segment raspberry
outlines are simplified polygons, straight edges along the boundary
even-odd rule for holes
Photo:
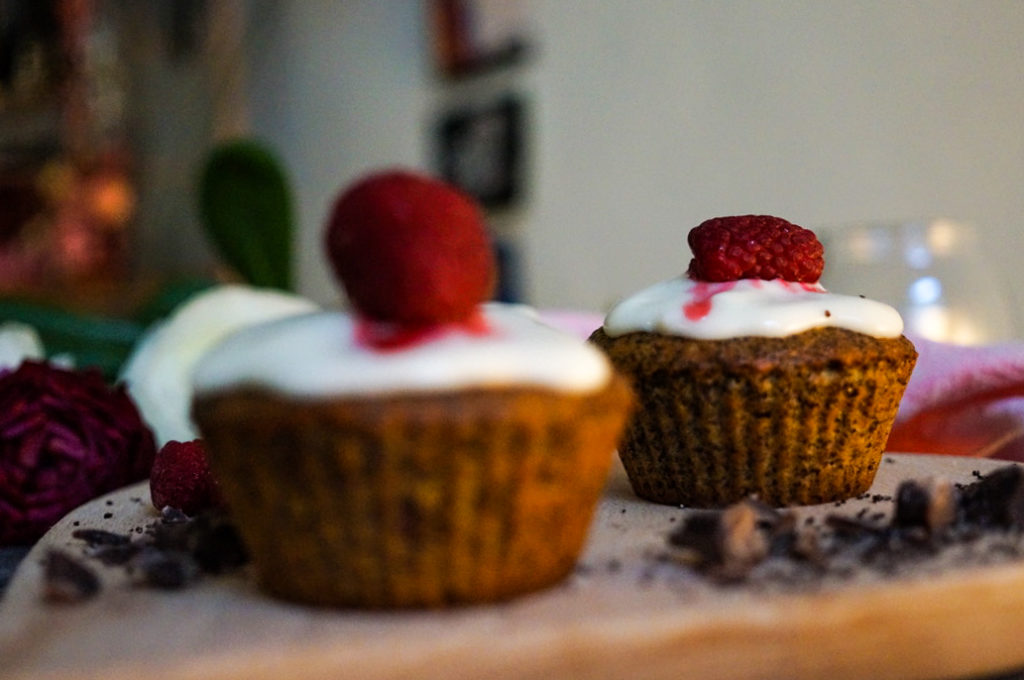
[[[184,442],[170,440],[156,453],[150,477],[151,500],[158,510],[169,506],[192,516],[202,511],[223,506],[220,488],[210,470],[205,449],[200,439]]]
[[[824,266],[823,247],[813,232],[776,217],[756,215],[711,218],[690,231],[688,241],[694,256],[689,265],[688,276],[693,279],[712,282],[737,280],[746,278],[779,279],[796,282],[813,283],[819,280]]]
[[[488,298],[496,281],[494,256],[480,212],[472,199],[442,181],[405,171],[387,171],[367,176],[342,194],[334,205],[324,238],[329,260],[355,309],[367,318],[416,326],[459,322],[472,317],[478,304]]]

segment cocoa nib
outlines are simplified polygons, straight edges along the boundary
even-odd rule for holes
[[[43,565],[44,599],[49,602],[62,603],[74,603],[86,600],[96,595],[100,589],[99,579],[93,571],[63,551],[52,549],[45,554]]]
[[[669,544],[680,551],[683,560],[717,580],[726,583],[742,581],[754,567],[769,557],[784,555],[810,561],[819,560],[820,553],[814,533],[798,532],[794,515],[765,505],[754,499],[747,499],[721,510],[702,512],[692,516],[668,536]]]
[[[959,514],[964,523],[981,527],[1020,528],[1024,523],[1024,470],[1019,466],[1013,465],[1000,468],[961,488],[960,492],[962,499],[959,506]]]
[[[166,590],[173,590],[183,588],[198,578],[200,574],[199,565],[189,553],[172,550],[166,550],[150,545],[142,549],[129,565],[129,569],[134,576],[138,584]]]
[[[733,583],[744,581],[764,564],[776,562],[771,574],[785,574],[797,581],[811,573],[847,574],[854,564],[883,574],[896,573],[901,566],[939,553],[948,546],[969,544],[985,533],[1012,537],[1024,535],[1024,468],[1009,464],[962,486],[939,480],[903,481],[892,498],[871,497],[871,503],[893,502],[890,520],[884,513],[869,513],[865,507],[853,515],[829,513],[822,524],[806,521],[798,524],[795,512],[766,507],[750,498],[721,510],[694,513],[666,539],[678,560],[718,582]],[[992,546],[992,554],[1001,550],[1012,556],[1024,550],[1011,549],[1005,542]]]
[[[228,522],[223,521],[213,524],[199,534],[191,553],[203,572],[213,574],[225,573],[244,566],[249,560],[249,554],[235,526]]]
[[[135,586],[171,590],[185,587],[207,574],[224,574],[244,566],[249,560],[248,553],[235,527],[222,512],[213,511],[190,517],[172,508],[165,508],[158,519],[127,534],[120,534],[97,528],[79,528],[72,533],[72,537],[84,543],[83,556],[106,566],[123,568]],[[49,601],[76,602],[95,595],[100,590],[100,582],[86,565],[65,553],[54,553],[47,558],[45,598]]]
[[[202,513],[183,522],[178,515],[164,515],[160,521],[151,525],[148,530],[153,545],[169,552],[176,552],[190,556],[205,573],[218,574],[227,572],[246,564],[249,559],[248,553],[236,528],[221,512]]]
[[[930,480],[924,483],[910,480],[901,483],[897,490],[892,526],[907,530],[919,529],[931,536],[938,536],[950,528],[957,519],[959,498],[959,491],[949,481]]]
[[[78,529],[72,532],[72,537],[78,539],[85,541],[89,547],[107,546],[126,545],[130,540],[129,536],[100,529]]]
[[[85,554],[98,560],[103,564],[108,566],[125,564],[135,556],[140,548],[139,544],[132,542],[129,535],[115,533],[100,529],[78,529],[73,532],[71,537],[84,541],[86,545]]]

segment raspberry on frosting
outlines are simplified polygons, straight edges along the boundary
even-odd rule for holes
[[[761,215],[746,215],[712,218],[691,230],[688,237],[688,242],[693,253],[688,272],[689,277],[696,280],[715,282],[749,279],[781,279],[794,282],[813,283],[819,280],[824,266],[823,247],[813,232],[777,217]]]
[[[325,244],[329,260],[355,309],[368,320],[414,326],[465,322],[473,317],[479,304],[490,296],[495,280],[494,254],[478,207],[468,196],[444,182],[405,170],[390,170],[366,176],[344,192],[335,203],[326,229]]]

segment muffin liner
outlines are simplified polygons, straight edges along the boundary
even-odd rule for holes
[[[569,395],[534,389],[477,390],[458,393],[325,401],[296,401],[253,389],[199,398],[193,411],[209,452],[212,466],[253,559],[261,587],[280,598],[320,605],[374,608],[430,607],[499,600],[554,584],[571,571],[582,548],[632,399],[624,380],[617,377],[608,387],[593,395]]]
[[[784,361],[762,360],[739,366],[724,364],[709,367],[709,362],[651,364],[649,358],[614,349],[615,338],[602,337],[599,342],[609,351],[617,368],[632,377],[639,406],[618,450],[635,494],[658,503],[699,507],[721,507],[750,496],[775,506],[818,504],[852,497],[867,491],[874,478],[914,361],[913,349],[901,346],[895,354],[859,352],[852,358],[839,352],[833,360],[800,361],[796,352],[788,354]]]

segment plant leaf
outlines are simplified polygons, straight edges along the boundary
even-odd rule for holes
[[[291,290],[293,234],[292,197],[286,176],[276,157],[266,148],[253,140],[242,139],[228,142],[214,148],[205,164],[200,181],[200,207],[204,228],[223,259],[251,285]]]
[[[72,355],[76,367],[81,368],[91,367],[98,368],[109,381],[114,381],[124,361],[131,352],[135,344],[145,331],[145,326],[132,320],[84,314],[63,309],[53,305],[11,299],[0,301],[0,319],[22,322],[31,326],[37,331],[48,356],[67,354]]]

